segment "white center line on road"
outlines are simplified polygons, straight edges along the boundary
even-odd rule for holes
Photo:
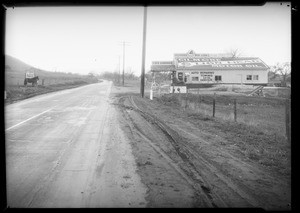
[[[6,129],[5,131],[7,131],[16,127],[30,120],[32,120],[32,119],[37,117],[53,109],[55,107],[52,108],[47,110],[41,113],[34,116],[19,123]]]

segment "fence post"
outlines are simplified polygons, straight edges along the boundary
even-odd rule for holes
[[[198,107],[200,111],[201,98],[199,94],[198,96]],[[198,112],[199,112],[199,111],[198,110]]]
[[[214,92],[213,101],[213,117],[215,117],[215,100],[216,94]]]
[[[235,98],[234,100],[234,120],[236,123],[237,119],[237,103]]]
[[[185,104],[185,109],[187,109],[188,105],[188,90],[186,91]]]
[[[289,143],[290,141],[290,113],[289,100],[287,99],[286,98],[285,109],[286,125],[286,136]]]
[[[161,97],[161,88],[159,83],[159,85],[158,94],[159,92],[158,96]]]
[[[150,93],[150,100],[153,100],[153,91],[151,86]]]

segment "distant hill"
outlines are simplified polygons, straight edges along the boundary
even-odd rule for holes
[[[40,81],[41,83],[43,79],[45,83],[45,85],[53,84],[62,83],[79,80],[85,80],[90,81],[90,77],[86,75],[82,75],[69,73],[59,72],[55,72],[47,71],[36,68],[33,66],[29,65],[22,61],[14,57],[7,55],[5,55],[5,81],[6,85],[22,85],[24,81],[25,72],[28,71],[34,71],[35,75],[39,76]]]
[[[56,75],[56,77],[63,75],[62,76],[68,75],[79,76],[78,74],[69,74],[62,72],[56,72],[48,71],[36,68],[36,67],[29,65],[22,61],[14,57],[7,55],[5,55],[5,71],[9,72],[22,73],[23,77],[26,71],[35,71],[36,75],[48,77],[51,76]]]
[[[5,55],[5,66],[6,70],[11,71],[20,72],[24,73],[27,70],[31,69],[35,69],[38,70],[32,66],[29,65],[14,57],[7,55]]]

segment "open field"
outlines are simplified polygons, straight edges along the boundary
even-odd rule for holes
[[[285,137],[286,131],[285,125],[286,125],[286,99],[279,99],[260,97],[255,97],[224,95],[215,95],[215,117],[218,118],[229,121],[234,121],[234,100],[236,100],[236,121],[257,128],[266,133],[274,136],[275,140],[278,137]],[[186,95],[182,94],[169,94],[161,97],[162,100],[166,100],[175,104],[179,104],[183,108],[187,110],[191,113],[199,113],[208,116],[213,116],[213,103],[214,95],[203,94],[203,95],[190,94]],[[290,107],[290,101],[288,101],[288,107]]]
[[[211,104],[212,101],[207,98],[202,100],[198,109],[194,110],[194,106],[192,103],[190,108],[185,109],[185,101],[179,102],[174,101],[173,96],[164,96],[159,99],[155,100],[164,105],[170,107],[174,106],[181,111],[183,115],[186,115],[186,119],[199,124],[201,121],[205,121],[206,124],[210,123],[215,128],[219,129],[227,135],[236,136],[229,140],[235,141],[240,139],[236,139],[238,138],[242,139],[243,143],[237,145],[243,150],[247,152],[244,154],[252,158],[261,159],[263,164],[269,165],[271,161],[274,161],[273,166],[277,166],[282,163],[281,169],[285,169],[287,165],[281,162],[287,162],[286,153],[288,153],[290,145],[286,140],[285,133],[285,126],[284,109],[282,109],[282,105],[277,106],[262,106],[260,107],[254,104],[247,106],[245,103],[238,112],[241,118],[237,120],[239,122],[234,122],[232,118],[232,111],[233,104],[231,107],[226,106],[226,107],[222,106],[216,109],[215,119],[212,116],[212,109]],[[247,117],[241,113],[252,113],[251,120],[247,120]],[[222,111],[227,107],[227,111]],[[173,102],[169,100],[173,98]]]
[[[5,73],[5,84],[6,98],[5,103],[11,103],[20,100],[32,97],[38,95],[55,91],[77,87],[92,83],[95,83],[99,81],[97,78],[93,77],[86,76],[82,76],[74,74],[57,73],[45,72],[47,76],[39,76],[40,79],[37,87],[33,87],[30,82],[27,86],[24,86],[24,77],[23,73],[18,72],[14,71],[10,71]],[[44,85],[42,85],[42,81],[44,78]]]
[[[227,134],[232,134],[243,139],[243,144],[240,150],[247,150],[247,156],[256,156],[267,164],[271,164],[271,160],[273,165],[280,164],[287,161],[286,154],[290,152],[290,146],[286,136],[286,107],[290,108],[290,99],[287,106],[286,99],[281,98],[261,97],[254,97],[242,95],[225,93],[220,92],[215,97],[215,117],[212,117],[213,113],[213,103],[214,93],[205,92],[198,94],[164,94],[159,97],[154,98],[153,103],[168,108],[171,112],[173,108],[181,112],[180,117],[185,116],[188,121],[199,123],[205,120],[205,123],[214,123],[213,128],[219,128]],[[237,122],[234,122],[234,100],[236,100],[237,106]],[[252,149],[258,150],[253,155]],[[289,121],[291,121],[291,114],[289,114]],[[281,169],[287,165],[283,163]],[[268,149],[271,149],[270,153],[268,155]],[[281,157],[280,152],[285,153]],[[231,140],[236,141],[235,137]],[[149,98],[149,93],[146,97]]]
[[[82,86],[87,84],[99,82],[99,80],[93,76],[59,72],[52,72],[39,69],[33,67],[13,57],[9,56],[5,56],[6,61],[5,68],[5,90],[6,94],[5,104],[9,104],[11,103],[38,95],[60,90],[73,88],[75,87]],[[26,71],[30,71],[35,73],[35,75],[39,77],[38,86],[34,88],[31,83],[24,87],[24,80]]]
[[[66,82],[58,84],[55,84],[47,86],[38,85],[37,87],[27,86],[28,87],[23,86],[11,85],[6,85],[5,90],[6,88],[6,95],[5,104],[8,104],[13,103],[17,101],[25,99],[39,95],[51,92],[67,89],[69,89],[81,86],[86,85],[93,82],[79,81],[74,81],[70,82]],[[94,83],[96,83],[95,80]]]
[[[214,117],[228,121],[234,121],[234,101],[236,101],[236,121],[259,129],[268,134],[273,135],[276,141],[280,137],[286,137],[286,111],[290,111],[291,102],[290,97],[290,88],[283,88],[267,87],[263,92],[266,97],[258,96],[246,96],[256,87],[249,85],[216,85],[210,88],[192,89],[188,89],[188,94],[184,93],[180,94],[169,94],[169,88],[154,92],[153,96],[159,100],[166,101],[171,105],[180,105],[182,109],[189,111],[191,113],[199,113],[208,116],[213,116],[213,99],[215,99],[215,110]],[[291,115],[289,112],[289,121],[291,121]]]
[[[71,74],[55,72],[44,72],[40,71],[35,73],[37,74],[35,75],[39,76],[39,85],[42,85],[43,81],[45,86],[61,84],[66,84],[82,80],[87,80],[89,76],[83,76],[75,74]],[[6,85],[24,86],[24,73],[22,73],[14,71],[8,71],[4,74],[6,75],[5,81]]]

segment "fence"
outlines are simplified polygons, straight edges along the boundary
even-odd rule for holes
[[[280,135],[287,138],[290,142],[291,132],[291,122],[290,99],[284,99],[259,97],[218,95],[216,94],[211,95],[207,94],[193,94],[189,93],[183,94],[177,94],[178,100],[181,107],[186,111],[194,113],[200,113],[205,115],[232,121],[243,123],[261,128],[262,130],[271,134]]]

